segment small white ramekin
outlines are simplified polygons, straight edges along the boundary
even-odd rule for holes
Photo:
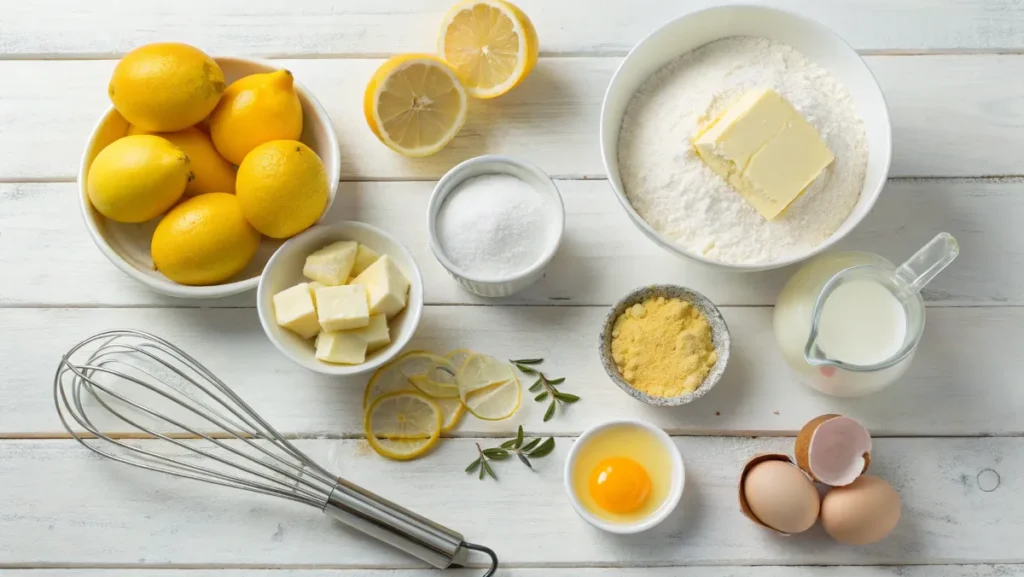
[[[434,189],[428,207],[428,230],[431,249],[439,262],[463,288],[472,293],[485,297],[505,297],[520,291],[533,284],[543,276],[545,268],[554,256],[560,243],[564,228],[565,212],[561,196],[553,181],[545,172],[535,165],[505,155],[485,155],[466,160],[453,168],[443,176]],[[499,279],[477,277],[454,264],[443,251],[436,230],[437,218],[447,195],[467,179],[488,174],[508,174],[524,181],[555,201],[548,206],[553,207],[555,221],[553,239],[540,258],[533,266],[515,275]]]
[[[651,529],[666,519],[678,507],[685,485],[685,470],[682,456],[669,435],[659,428],[645,421],[630,419],[618,419],[601,423],[586,430],[576,441],[570,450],[566,460],[563,478],[565,489],[576,512],[587,522],[597,528],[607,532],[618,534],[635,534]],[[573,473],[579,450],[596,434],[612,427],[636,427],[646,430],[658,438],[672,462],[671,485],[666,501],[647,518],[632,524],[612,523],[595,516],[585,508],[573,489]]]

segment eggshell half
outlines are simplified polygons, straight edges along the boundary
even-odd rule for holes
[[[812,527],[818,516],[820,504],[816,489],[806,474],[797,467],[788,456],[778,454],[761,454],[753,457],[745,464],[739,480],[738,493],[740,509],[746,517],[757,524],[778,534],[785,536],[804,531]],[[749,487],[750,473],[765,463],[779,463],[788,469],[778,469],[773,466],[774,471],[761,471],[755,477]],[[775,518],[762,520],[753,509],[758,507]],[[748,489],[758,494],[748,497]],[[751,500],[755,500],[755,507],[751,507]],[[774,523],[778,528],[768,523]]]
[[[871,435],[862,424],[854,419],[836,414],[826,414],[811,420],[801,429],[796,440],[795,451],[797,464],[816,481],[834,487],[846,486],[853,482],[869,468],[872,443]]]
[[[901,515],[901,502],[898,492],[887,482],[877,477],[865,475],[859,477],[849,486],[832,488],[822,500],[820,514],[823,527],[827,534],[840,543],[855,545],[864,545],[874,543],[888,536],[897,525]]]

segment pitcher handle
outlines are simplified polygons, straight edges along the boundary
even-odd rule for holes
[[[896,275],[904,281],[914,293],[918,292],[955,259],[959,253],[959,245],[956,239],[948,233],[942,232],[937,235],[900,266],[896,269]]]

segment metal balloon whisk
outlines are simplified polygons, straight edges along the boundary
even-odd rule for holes
[[[54,379],[54,399],[62,424],[79,443],[104,457],[143,469],[293,501],[313,507],[353,527],[440,568],[464,565],[471,550],[489,555],[491,564],[484,577],[492,576],[497,566],[496,554],[487,547],[465,542],[462,535],[416,514],[332,474],[292,444],[264,420],[227,385],[194,358],[166,340],[134,329],[101,332],[79,343],[63,356]]]

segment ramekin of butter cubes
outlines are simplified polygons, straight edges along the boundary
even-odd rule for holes
[[[346,221],[312,228],[285,243],[270,259],[260,279],[257,307],[261,323],[269,339],[279,350],[296,363],[315,372],[333,375],[351,375],[372,371],[392,358],[408,343],[419,323],[423,305],[423,287],[419,270],[411,254],[398,240],[378,228],[362,223]]]

